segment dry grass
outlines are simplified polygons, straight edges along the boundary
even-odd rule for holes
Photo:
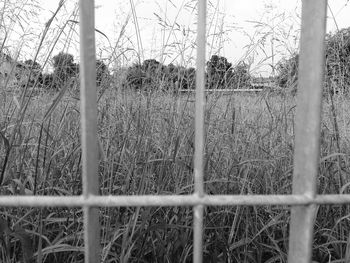
[[[101,150],[99,174],[101,195],[176,194],[193,193],[194,111],[193,97],[155,92],[147,94],[123,90],[115,87],[100,93],[98,121]],[[286,194],[291,192],[293,166],[295,98],[282,94],[236,95],[229,96],[209,96],[206,113],[205,186],[207,194]],[[62,88],[60,94],[43,93],[36,96],[27,88],[22,94],[5,93],[6,87],[0,91],[0,195],[78,195],[82,193],[81,172],[80,117],[79,101],[70,97],[68,87]],[[150,207],[144,208],[101,208],[101,228],[102,262],[192,262],[192,209],[188,207]],[[289,224],[289,207],[275,206],[240,206],[236,207],[206,207],[204,218],[204,262],[286,262]],[[55,208],[0,208],[0,262],[84,262],[82,209]],[[333,104],[325,98],[321,131],[321,151],[318,184],[318,193],[348,193],[349,157],[349,99],[343,96],[333,95]],[[345,262],[349,255],[349,206],[319,206],[315,228],[313,259],[319,262]],[[76,10],[62,16],[64,0],[43,29],[34,58],[42,57],[46,65],[57,43],[63,44],[62,50],[68,50],[73,43],[74,27],[66,21],[76,17]],[[181,29],[176,29],[176,19],[172,22],[159,20],[164,23],[162,57],[173,45],[183,65],[191,64],[193,57],[193,37],[196,31],[189,29],[184,37]],[[25,1],[18,1],[20,8],[10,1],[5,1],[9,7],[17,7],[18,17],[2,24],[2,28],[11,33],[15,27],[14,23],[32,19],[26,8]],[[123,25],[111,54],[111,60],[116,61],[129,49],[123,45],[129,17]],[[227,33],[220,25],[214,26],[214,19],[209,19],[212,54],[222,47],[214,45],[214,41]],[[168,36],[177,32],[182,36],[179,42],[171,43]],[[133,19],[139,36],[137,16],[133,5]],[[61,24],[52,24],[58,16],[62,18]],[[142,39],[138,37],[138,49],[142,50]],[[8,44],[5,39],[0,50]],[[191,11],[194,2],[189,0]],[[12,16],[12,9],[5,12]],[[139,59],[145,55],[137,53]],[[30,10],[38,8],[34,4]]]
[[[151,94],[108,90],[99,102],[99,135],[102,151],[99,170],[101,195],[138,194],[188,194],[193,192],[192,166],[194,129],[193,125],[194,105],[190,96],[159,93]],[[293,97],[269,94],[261,95],[235,95],[229,96],[209,96],[206,115],[205,187],[208,194],[284,194],[291,193],[295,101]],[[43,117],[51,105],[52,95],[45,94],[35,97],[27,110],[10,152],[1,189],[1,194],[76,195],[81,193],[81,161],[79,118],[79,102],[65,94],[45,122]],[[191,262],[192,244],[192,208],[181,207],[145,208],[101,208],[103,262]],[[205,211],[205,242],[204,250],[206,262],[285,262],[287,254],[289,209],[280,206],[244,207],[207,207]],[[21,251],[31,251],[37,262],[83,262],[82,209],[45,208],[41,209],[12,208],[1,210],[4,225],[10,229],[11,234],[3,233],[2,262],[17,262]],[[348,100],[340,97],[337,109],[341,137],[341,157],[335,158],[336,149],[329,111],[329,104],[325,101],[323,114],[321,159],[318,185],[319,193],[334,193],[347,192],[349,134],[347,130]],[[323,262],[344,259],[348,232],[348,206],[320,206],[315,227],[314,259]],[[2,134],[7,138],[12,132],[14,121],[2,114]],[[3,112],[17,112],[16,104],[9,100],[0,107]],[[16,235],[20,232],[16,227],[25,233],[24,237],[31,240],[32,247],[24,248],[25,243]],[[7,156],[2,139],[1,161]]]

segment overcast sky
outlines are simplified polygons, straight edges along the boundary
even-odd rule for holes
[[[105,34],[108,39],[100,34],[96,34],[98,55],[106,59],[112,51],[116,52],[115,60],[121,60],[121,64],[137,61],[137,54],[143,59],[154,58],[167,64],[171,62],[183,64],[193,64],[195,57],[194,40],[195,42],[196,18],[195,1],[191,0],[96,0],[96,28]],[[271,62],[271,53],[275,56],[274,63],[283,56],[287,56],[297,50],[300,24],[300,0],[213,0],[208,3],[208,29],[207,48],[208,58],[214,54],[225,56],[231,63],[237,63],[242,60],[252,64],[252,70],[257,74],[261,71],[269,71],[268,66]],[[333,31],[350,26],[350,3],[346,0],[329,0],[327,31]],[[40,21],[45,22],[57,8],[59,0],[39,0],[42,8],[39,14]],[[54,23],[58,25],[68,19],[79,19],[71,16],[77,1],[68,0],[64,10],[61,10]],[[135,10],[140,31],[141,45],[137,45],[135,25],[131,10],[131,1],[135,6]],[[75,54],[77,47],[69,47],[65,44],[66,50]],[[63,47],[58,45],[58,49]]]

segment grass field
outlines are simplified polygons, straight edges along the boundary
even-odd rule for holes
[[[110,89],[102,96],[99,103],[100,187],[102,195],[173,194],[189,194],[193,192],[194,110],[194,95],[177,95],[157,92],[150,94]],[[256,94],[209,95],[206,108],[205,189],[208,194],[290,194],[292,181],[296,98],[289,95],[260,93]],[[30,99],[26,112],[21,112],[18,107],[20,98],[8,95],[1,97],[1,168],[3,173],[1,194],[54,195],[81,195],[81,165],[79,101],[66,94],[52,108],[53,94],[44,93]],[[101,208],[103,262],[192,262],[192,209],[188,207],[158,207],[130,208]],[[238,207],[205,207],[205,223],[204,256],[205,262],[285,262],[288,247],[289,207],[275,206],[242,206]],[[20,262],[23,255],[26,259],[21,262],[47,262],[83,262],[83,226],[81,209],[55,208],[17,208],[1,209],[1,262]],[[349,99],[334,96],[335,108],[324,98],[321,134],[321,151],[318,184],[318,193],[348,193],[349,169]],[[318,262],[344,262],[349,255],[349,206],[319,206],[315,229],[313,259]]]

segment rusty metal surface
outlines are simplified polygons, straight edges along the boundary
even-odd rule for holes
[[[316,194],[316,180],[318,172],[319,156],[319,143],[322,93],[324,70],[324,44],[326,24],[326,16],[327,0],[302,0],[302,16],[298,81],[298,94],[296,120],[296,130],[294,160],[293,189],[293,194],[305,195],[314,198]],[[294,206],[291,210],[291,218],[288,263],[303,263],[311,262],[314,223],[316,215],[316,205],[308,205],[306,206]]]
[[[98,153],[97,130],[97,105],[96,82],[96,66],[95,49],[94,0],[79,0],[80,7],[80,48],[81,66],[80,70],[81,82],[81,105],[82,145],[83,182],[83,194],[86,199],[91,195],[97,195],[99,191],[98,168]],[[100,236],[99,209],[94,207],[86,206],[83,202],[84,214],[84,231],[85,253],[85,262],[91,263],[100,262]]]

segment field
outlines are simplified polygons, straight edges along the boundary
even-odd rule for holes
[[[95,1],[94,16],[85,21],[94,22],[95,33],[84,34],[84,20],[80,18],[81,7],[77,1],[3,0],[0,22],[1,41],[0,54],[0,196],[77,196],[83,193],[80,112],[80,77],[84,75],[84,62],[96,60],[96,85],[98,89],[98,119],[99,162],[98,173],[100,195],[188,195],[194,192],[193,168],[195,99],[193,93],[181,94],[180,90],[194,90],[196,82],[197,48],[203,51],[200,44],[205,44],[205,89],[221,91],[206,95],[205,127],[204,184],[206,195],[292,194],[293,160],[295,135],[298,79],[301,24],[300,0],[289,10],[285,1],[259,1],[232,5],[232,1],[207,1],[206,22],[199,20],[198,1]],[[100,207],[101,262],[151,262],[193,262],[193,214],[192,207]],[[348,89],[350,85],[350,30],[337,20],[341,10],[346,14],[347,0],[328,3],[327,31],[335,24],[334,32],[328,31],[325,37],[324,85],[317,192],[321,194],[348,194],[350,182],[350,101]],[[243,206],[210,206],[204,208],[203,262],[252,263],[287,262],[289,235],[290,207],[281,205]],[[23,207],[0,207],[0,263],[84,263],[84,235],[83,208]],[[322,205],[318,207],[314,226],[313,263],[350,262],[350,205]],[[253,89],[255,83],[265,90],[258,93],[220,93],[230,89]],[[205,43],[196,42],[200,26],[206,24]],[[95,46],[81,42],[80,36],[94,40]],[[80,43],[90,50],[89,56],[82,56]],[[246,10],[251,16],[242,18]]]
[[[99,99],[98,116],[100,151],[100,163],[99,174],[101,195],[177,194],[181,195],[193,193],[194,111],[194,96],[161,92],[145,93],[110,88]],[[296,98],[288,94],[276,94],[264,92],[255,94],[208,95],[205,122],[206,136],[205,159],[205,187],[207,194],[290,194],[292,181]],[[0,103],[1,145],[1,195],[78,195],[82,193],[81,174],[80,117],[79,100],[66,93],[53,104],[55,93],[43,93],[31,98],[25,111],[19,111],[20,95],[2,94]],[[192,262],[192,207],[157,207],[139,208],[129,207],[125,208],[101,208],[101,241],[103,262]],[[286,262],[290,213],[289,207],[277,206],[241,206],[237,207],[205,207],[204,262]],[[16,208],[1,208],[1,239],[0,258],[2,262],[84,262],[82,209],[55,208]],[[348,193],[349,157],[349,100],[343,96],[335,96],[333,106],[329,98],[324,98],[318,185],[318,193]],[[349,228],[349,207],[345,205],[318,206],[312,259],[318,262],[346,262],[350,259]]]

